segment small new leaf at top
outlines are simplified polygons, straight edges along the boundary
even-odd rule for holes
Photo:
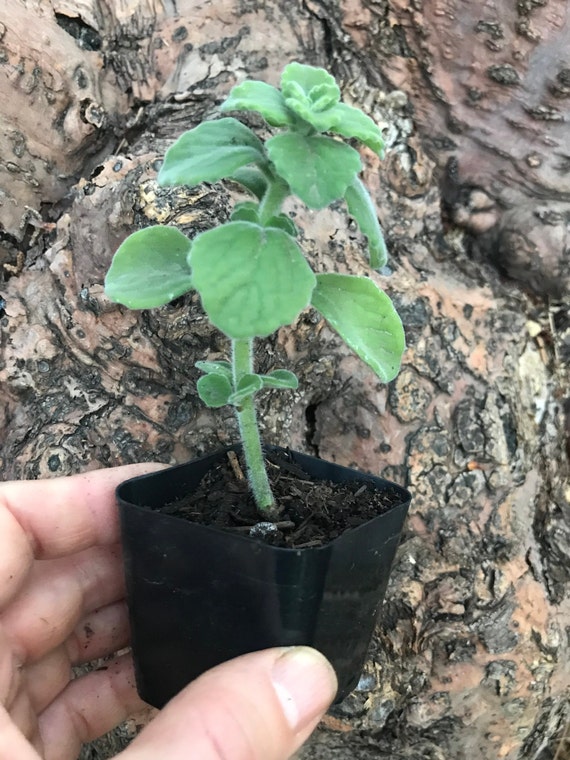
[[[253,80],[247,80],[232,89],[228,97],[221,107],[221,111],[236,111],[249,110],[259,112],[269,125],[276,127],[289,127],[294,125],[294,116],[286,106],[282,93],[274,87],[261,81]]]
[[[233,88],[228,98],[221,106],[222,111],[252,110],[260,113],[271,126],[284,127],[307,134],[312,130],[321,133],[328,132],[348,138],[356,138],[383,157],[384,143],[380,129],[371,118],[358,109],[340,102],[340,90],[334,78],[323,69],[294,62],[285,67],[281,79],[281,90],[261,81],[246,81]],[[310,127],[309,132],[299,127],[303,124]]]

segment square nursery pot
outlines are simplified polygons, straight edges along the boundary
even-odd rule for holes
[[[335,482],[358,481],[381,490],[389,489],[397,498],[396,504],[387,511],[322,546],[302,549],[275,547],[247,536],[197,524],[160,512],[161,508],[195,489],[205,473],[225,456],[229,448],[179,466],[127,480],[117,488],[136,679],[140,697],[159,708],[200,674],[218,664],[245,653],[276,646],[309,645],[321,651],[334,666],[339,681],[338,703],[357,685],[389,577],[390,570],[411,498],[409,492],[394,483],[287,449],[267,447],[283,453],[315,479]]]

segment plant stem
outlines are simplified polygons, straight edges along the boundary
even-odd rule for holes
[[[263,456],[254,399],[254,394],[245,399],[236,410],[248,474],[248,478],[259,513],[266,519],[276,518],[279,513],[269,482]],[[268,178],[267,190],[259,206],[259,220],[262,225],[279,213],[283,202],[290,192],[288,184],[278,177]],[[233,339],[232,344],[232,367],[234,388],[237,388],[239,381],[244,375],[253,373],[253,339]]]
[[[258,510],[266,519],[275,517],[278,513],[269,482],[264,462],[253,394],[245,399],[236,410],[247,468],[249,481]],[[242,376],[253,372],[253,339],[233,339],[232,344],[232,365],[234,388],[237,388],[238,383]]]
[[[283,202],[290,192],[288,185],[280,177],[276,177],[269,181],[265,194],[259,206],[259,220],[263,226],[271,217],[280,213]]]

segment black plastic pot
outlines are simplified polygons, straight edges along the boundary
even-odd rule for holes
[[[207,471],[227,453],[228,448],[186,464],[126,481],[117,488],[120,514],[128,600],[137,686],[141,698],[159,708],[201,673],[218,664],[241,654],[274,646],[309,645],[321,651],[333,664],[339,680],[337,702],[343,699],[358,683],[411,497],[409,492],[393,483],[296,452],[280,449],[315,479],[339,482],[358,480],[380,490],[390,489],[399,498],[396,506],[363,525],[349,531],[323,547],[299,549],[276,548],[246,536],[188,522],[159,512],[161,507],[180,498],[195,488]]]

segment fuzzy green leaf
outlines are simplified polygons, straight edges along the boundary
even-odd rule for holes
[[[337,102],[340,98],[340,90],[333,76],[324,69],[294,62],[284,68],[281,78],[281,89],[285,99],[290,98],[294,100],[316,102],[326,94],[331,103]]]
[[[297,133],[286,133],[275,136],[267,141],[266,146],[270,158],[279,174],[289,185],[292,191],[310,208],[319,209],[327,206],[335,200],[344,196],[346,189],[355,179],[361,168],[359,153],[349,146],[326,136],[308,136]]]
[[[230,221],[244,221],[259,225],[259,205],[251,201],[236,204],[230,216]],[[293,237],[297,237],[298,231],[295,225],[287,214],[282,213],[277,215],[270,217],[263,226],[266,227],[274,227],[283,230]]]
[[[239,168],[228,177],[230,179],[241,185],[260,200],[263,198],[267,189],[267,180],[261,171],[255,166],[244,166]]]
[[[372,199],[360,179],[356,178],[354,182],[346,188],[345,199],[350,215],[353,216],[363,234],[367,235],[370,258],[370,266],[374,269],[378,269],[386,265],[387,259],[387,251],[383,235]]]
[[[365,144],[382,157],[384,146],[381,131],[374,121],[359,109],[340,102],[340,91],[333,77],[323,69],[292,63],[284,69],[281,82],[282,90],[286,105],[289,109],[319,132],[331,132],[347,138],[356,138]]]
[[[356,138],[369,147],[382,158],[384,154],[384,143],[380,129],[371,118],[358,109],[342,103],[338,103],[332,107],[318,112],[311,104],[301,104],[295,107],[295,112],[319,132],[330,132],[348,138]]]
[[[278,228],[283,230],[293,237],[298,236],[298,229],[291,219],[287,214],[282,213],[271,217],[265,224],[264,226]]]
[[[205,181],[214,182],[232,175],[237,169],[248,164],[265,161],[262,143],[250,129],[233,118],[224,118],[219,120],[206,122],[183,134],[168,150],[158,176],[158,183],[162,186],[188,185],[193,186]]]
[[[214,374],[224,376],[230,381],[232,380],[232,367],[230,363],[225,361],[198,361],[194,365],[203,372],[207,374]]]
[[[335,85],[325,84],[314,86],[309,93],[313,111],[320,112],[329,109],[338,102],[340,97],[340,91],[335,82]]]
[[[298,245],[292,237],[280,229],[263,227],[247,222],[232,222],[202,233],[194,239],[190,254],[194,287],[200,294],[203,306],[213,324],[229,337],[235,339],[267,336],[282,326],[292,323],[309,302],[316,280]]]
[[[317,275],[317,284],[312,297],[312,304],[338,333],[346,343],[378,376],[385,383],[393,379],[398,373],[405,344],[405,336],[401,320],[388,296],[382,291],[368,278],[331,273]]]
[[[347,138],[356,138],[366,145],[382,158],[384,154],[384,142],[380,128],[376,124],[371,118],[358,109],[343,103],[339,103],[332,108],[322,113],[320,121],[321,131],[332,132]]]
[[[153,226],[138,231],[129,236],[121,245],[115,254],[105,279],[105,292],[111,300],[122,304],[131,309],[146,309],[164,305],[192,289],[191,270],[186,260],[192,243],[180,231],[173,227],[163,226]]]
[[[262,389],[263,385],[262,379],[259,375],[251,373],[252,374],[246,374],[240,378],[235,392],[231,394],[228,400],[228,403],[238,406],[247,398],[253,395],[257,392]]]
[[[282,370],[275,370],[266,375],[261,376],[264,388],[294,389],[298,389],[298,379],[294,373],[287,370],[280,369]]]
[[[199,378],[197,385],[198,394],[201,399],[208,407],[217,408],[228,404],[232,391],[231,383],[227,378],[222,375],[214,374],[207,374]]]
[[[255,111],[261,114],[268,124],[277,127],[291,126],[295,120],[286,106],[282,93],[274,87],[264,82],[255,80],[248,80],[234,87],[226,100],[221,106],[221,111],[239,111],[246,110]]]
[[[239,203],[235,205],[230,217],[231,221],[248,221],[257,224],[259,220],[258,210],[260,205],[252,201],[244,201],[246,202]]]

